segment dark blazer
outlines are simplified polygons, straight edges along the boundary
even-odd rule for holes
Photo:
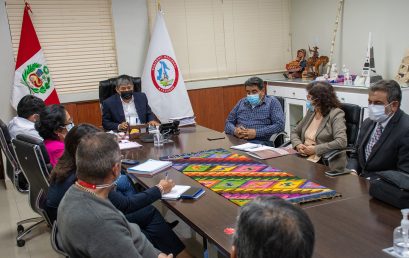
[[[118,93],[110,97],[102,102],[102,125],[105,130],[118,130],[118,125],[123,122],[126,121],[121,99]],[[145,94],[141,92],[134,92],[133,94],[135,106],[141,123],[146,123],[156,119],[156,117],[149,106],[147,98]]]
[[[376,123],[368,118],[362,124],[358,140],[357,149],[357,153],[352,158],[348,166],[349,168],[354,169],[362,176],[371,176],[373,172],[388,170],[397,170],[407,172],[409,173],[409,116],[401,110],[399,109],[393,116],[384,129],[379,141],[374,145],[371,153],[367,160],[365,160],[365,148],[376,124]]]
[[[324,116],[318,128],[315,141],[316,141],[315,151],[317,156],[321,156],[326,153],[333,150],[341,150],[347,147],[347,140],[345,119],[345,115],[343,110],[339,108],[334,108],[325,116]],[[290,137],[292,145],[294,148],[298,145],[304,143],[305,139],[305,132],[313,120],[315,112],[308,111],[306,115],[296,127],[292,130]],[[329,165],[331,170],[344,171],[346,164],[346,156],[345,152],[343,152],[332,159]]]

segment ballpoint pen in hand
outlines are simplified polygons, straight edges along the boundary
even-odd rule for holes
[[[165,180],[168,180],[168,171],[166,171],[165,174]]]

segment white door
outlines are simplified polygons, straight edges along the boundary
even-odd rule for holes
[[[285,114],[286,118],[285,125],[285,131],[286,131],[289,136],[291,132],[301,120],[302,120],[306,113],[306,100],[300,99],[285,98]]]

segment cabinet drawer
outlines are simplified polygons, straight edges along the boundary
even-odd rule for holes
[[[267,89],[267,93],[268,95],[279,96],[286,98],[299,99],[305,100],[306,98],[306,90],[302,88],[283,87],[275,86],[268,86]]]

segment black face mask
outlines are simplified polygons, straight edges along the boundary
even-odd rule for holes
[[[127,100],[131,99],[133,94],[133,91],[124,91],[120,93],[122,99]]]

